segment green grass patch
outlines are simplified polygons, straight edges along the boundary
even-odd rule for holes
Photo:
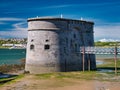
[[[115,63],[114,59],[105,59],[102,61],[106,62],[103,64],[97,65],[97,68],[114,68],[115,67]],[[120,59],[117,59],[117,68],[120,68]]]
[[[7,49],[11,47],[7,46],[9,47],[4,46],[0,46],[0,49]]]
[[[20,74],[22,75],[15,76],[8,78],[6,78],[0,79],[0,86],[4,85],[5,84],[9,84],[14,83],[18,80],[24,77],[24,74]]]
[[[90,71],[86,71],[84,72],[61,72],[55,73],[41,74],[37,74],[37,76],[36,74],[37,78],[42,79],[47,79],[54,78],[61,79],[68,78],[79,79],[92,80],[94,79],[94,77],[99,76],[98,72],[97,74],[96,71],[92,71],[88,72]]]
[[[37,79],[48,80],[48,79],[55,80],[53,79],[58,80],[70,79],[85,80],[91,80],[106,81],[116,81],[114,82],[119,81],[120,81],[120,78],[116,79],[115,78],[115,77],[119,77],[120,73],[119,72],[116,76],[113,70],[113,72],[105,72],[91,71],[86,71],[84,72],[63,72],[53,73],[43,74],[39,74],[35,75],[36,80]]]

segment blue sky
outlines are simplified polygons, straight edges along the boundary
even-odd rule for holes
[[[118,40],[120,41],[120,0],[0,0],[0,38],[23,38],[27,37],[27,19],[30,18],[38,16],[41,17],[47,16],[56,17],[60,17],[61,13],[62,14],[64,18],[80,19],[82,16],[83,20],[93,21],[95,23],[94,30],[94,34],[95,40]]]

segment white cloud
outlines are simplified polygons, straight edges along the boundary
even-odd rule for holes
[[[13,28],[9,30],[11,31],[1,31],[0,37],[1,36],[8,37],[21,38],[26,38],[27,36],[27,25],[26,27],[27,23],[25,22],[18,22],[20,23],[16,23],[12,25],[13,27]]]
[[[14,27],[13,30],[27,30],[26,24],[28,23],[24,22],[19,22],[21,23],[16,23],[12,25]]]
[[[88,3],[74,4],[68,4],[54,5],[42,7],[34,7],[33,9],[49,9],[60,8],[64,8],[77,7],[93,7],[91,6],[96,7],[100,7],[101,5],[101,7],[105,6],[109,7],[108,6],[112,7],[110,6],[114,7],[112,6],[119,6],[120,4],[120,2],[106,2],[102,3]],[[32,9],[33,8],[30,8],[28,9]]]
[[[8,37],[9,39],[9,37],[18,38],[22,38],[27,37],[27,22],[25,22],[26,20],[22,18],[15,18],[7,17],[5,18],[0,18],[0,24],[3,25],[1,24],[6,24],[7,21],[13,21],[14,24],[10,25],[14,28],[7,29],[7,31],[0,31],[0,38],[4,38]],[[16,23],[16,21],[17,21],[17,22]],[[9,27],[8,26],[8,28],[9,28]]]
[[[94,28],[94,37],[95,41],[101,40],[104,41],[120,41],[120,22],[109,22],[98,19],[92,18],[85,18],[85,20],[89,21],[93,21],[95,23]]]
[[[17,30],[15,31],[0,31],[0,37],[3,38],[26,38],[27,36],[27,31],[25,30],[26,31],[22,31],[18,30],[20,31]]]
[[[107,24],[99,26],[95,26],[94,30],[95,34],[95,39],[103,39],[104,38],[111,39],[109,38],[114,39],[120,39],[120,23],[115,23],[111,24]]]
[[[120,41],[120,40],[114,39],[106,39],[104,38],[97,41],[104,42],[116,42]]]
[[[10,17],[6,17],[4,18],[0,18],[0,21],[25,21],[25,19],[21,18],[14,18]]]

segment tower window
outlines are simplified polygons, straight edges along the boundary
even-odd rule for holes
[[[75,51],[76,53],[78,49],[77,48],[77,44],[75,44]]]
[[[49,42],[49,40],[47,39],[44,41]]]
[[[48,44],[44,46],[45,51],[46,50],[50,49],[50,44],[49,46]]]
[[[32,38],[31,42],[35,41],[33,40]]]
[[[68,38],[66,38],[66,44],[68,44]]]
[[[75,37],[73,38],[76,38],[76,34],[72,35]]]
[[[34,45],[30,45],[30,50],[34,50]]]
[[[64,47],[64,53],[66,53],[66,47]]]

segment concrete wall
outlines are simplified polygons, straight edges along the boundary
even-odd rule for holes
[[[47,18],[49,19],[33,19],[28,20],[28,41],[27,48],[26,63],[25,70],[30,72],[31,73],[45,73],[61,71],[75,71],[82,70],[82,55],[83,54],[79,53],[80,49],[80,47],[85,46],[93,46],[94,41],[93,36],[93,23],[84,22],[84,21],[60,19],[51,19]],[[91,63],[91,69],[95,69],[96,67],[95,59],[95,55],[90,55]],[[88,55],[85,55],[85,69],[88,69]],[[47,45],[49,45],[49,49],[45,49],[46,44]]]

